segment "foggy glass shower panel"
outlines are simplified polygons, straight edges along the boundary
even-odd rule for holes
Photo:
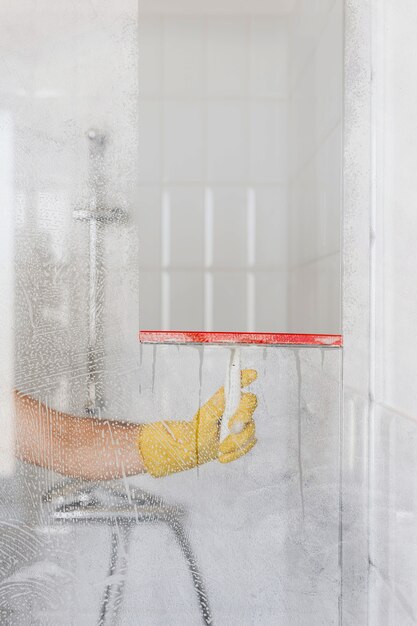
[[[242,367],[257,369],[259,379],[248,388],[259,397],[255,416],[258,443],[248,455],[227,465],[214,461],[193,470],[158,479],[145,475],[118,482],[86,483],[58,480],[50,471],[21,466],[12,480],[4,480],[2,502],[3,550],[10,554],[0,586],[0,608],[19,624],[35,617],[47,623],[72,623],[95,624],[105,608],[106,618],[101,623],[117,623],[153,626],[169,623],[176,624],[293,625],[338,624],[341,577],[339,552],[341,535],[340,484],[340,349],[321,347],[250,346],[241,348]],[[134,418],[142,424],[165,419],[191,419],[198,408],[223,384],[230,351],[228,347],[191,345],[141,345],[139,376],[140,399]],[[10,509],[3,510],[12,490],[23,508],[10,522]]]
[[[2,227],[0,231],[1,312],[0,423],[2,434],[0,453],[0,619],[2,625],[97,623],[106,589],[103,583],[97,607],[92,599],[86,608],[71,593],[78,566],[99,559],[99,551],[87,551],[72,531],[53,527],[48,509],[49,492],[63,477],[14,458],[16,433],[14,393],[26,394],[47,408],[83,417],[94,414],[101,418],[130,419],[138,404],[138,372],[139,352],[136,336],[138,324],[138,250],[135,211],[137,152],[137,4],[132,0],[93,2],[52,2],[1,3],[0,28],[4,61],[0,68],[0,118]],[[39,429],[32,435],[44,443],[46,456],[61,443]],[[111,537],[93,530],[88,545],[111,547]],[[81,496],[76,484],[71,494]]]
[[[321,347],[241,346],[242,368],[256,368],[259,378],[247,389],[258,395],[258,407],[254,414],[258,442],[249,454],[230,464],[210,463],[192,471],[157,480],[144,476],[139,483],[168,502],[180,504],[186,513],[185,526],[203,578],[214,624],[316,625],[338,623],[341,575],[339,554],[341,533],[340,487],[340,387],[341,349]],[[140,421],[152,422],[164,416],[168,419],[187,419],[223,384],[231,348],[216,346],[159,344],[142,346]],[[144,583],[146,600],[140,622],[149,625],[168,623],[200,624],[192,585],[184,567],[178,567],[178,552],[159,538],[155,529],[153,545],[139,547],[136,575],[129,575],[126,609],[134,604],[134,589],[140,590]],[[143,572],[143,558],[151,567]]]
[[[257,369],[258,379],[251,387],[259,402],[255,415],[258,442],[248,455],[225,466],[216,461],[192,470],[157,480],[146,474],[117,481],[86,481],[57,474],[46,461],[43,468],[14,458],[17,421],[13,394],[30,396],[40,409],[33,411],[33,437],[49,455],[60,456],[62,441],[41,428],[40,407],[84,418],[96,417],[111,428],[112,419],[144,424],[164,419],[190,420],[201,405],[224,383],[230,348],[217,346],[139,344],[139,311],[137,113],[137,2],[132,0],[59,1],[0,5],[0,34],[7,61],[0,66],[0,186],[3,212],[0,233],[1,330],[0,405],[0,621],[4,626],[117,624],[155,626],[164,624],[299,625],[338,624],[340,593],[340,347],[250,346],[241,349],[242,367]],[[74,450],[82,449],[86,442],[73,437]]]

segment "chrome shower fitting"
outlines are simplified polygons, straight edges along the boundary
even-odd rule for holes
[[[127,212],[120,208],[106,206],[105,154],[106,142],[106,135],[97,129],[92,128],[87,131],[87,136],[89,144],[89,183],[91,198],[88,206],[74,210],[73,215],[77,221],[89,223],[89,286],[88,309],[88,345],[87,350],[88,386],[88,396],[86,406],[86,413],[91,416],[99,416],[105,404],[103,387],[98,372],[102,371],[102,365],[104,357],[104,293],[105,283],[104,244],[104,226],[109,225],[126,223],[128,216]]]
[[[104,525],[111,529],[110,563],[108,577],[109,581],[105,588],[100,611],[98,626],[115,626],[123,603],[124,588],[127,575],[127,556],[132,532],[140,524],[165,524],[170,530],[183,556],[189,571],[202,622],[206,626],[213,625],[213,619],[205,586],[184,525],[186,511],[180,506],[166,503],[160,496],[156,496],[135,487],[127,486],[123,489],[118,481],[103,483],[80,482],[75,479],[54,487],[43,496],[43,501],[52,522],[56,524],[67,524],[73,528],[75,523]]]

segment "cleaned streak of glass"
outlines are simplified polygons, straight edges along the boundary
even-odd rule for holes
[[[199,362],[198,377],[199,382],[198,395],[198,399],[197,420],[196,427],[195,450],[195,454],[198,461],[199,458],[199,448],[200,426],[200,413],[202,405],[202,379],[204,359],[204,346],[199,344],[196,348]],[[199,476],[199,465],[197,461],[197,479]]]
[[[157,354],[156,350],[156,346],[155,344],[152,348],[152,392],[154,392],[155,384],[155,378],[156,362],[156,358]]]
[[[299,349],[295,348],[293,352],[295,358],[297,375],[298,395],[297,393],[298,399],[298,461],[299,481],[300,497],[301,501],[302,517],[303,523],[305,518],[304,484],[302,453],[302,412],[301,391],[302,383],[301,366]]]

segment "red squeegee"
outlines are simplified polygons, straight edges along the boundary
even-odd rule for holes
[[[171,331],[149,330],[142,330],[139,334],[140,343],[163,343],[186,344],[190,343],[205,344],[235,344],[258,345],[280,345],[311,346],[334,347],[342,347],[343,343],[342,335],[314,334],[265,333],[237,332],[215,332],[193,331]]]

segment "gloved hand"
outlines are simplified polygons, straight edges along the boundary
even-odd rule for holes
[[[220,423],[225,407],[224,388],[220,388],[199,410],[191,421],[162,421],[142,426],[139,434],[138,443],[145,467],[152,476],[160,477],[192,468],[216,459],[223,463],[234,461],[251,450],[256,442],[253,414],[257,405],[257,397],[251,393],[242,393],[239,407],[229,421],[229,428],[240,432],[228,435],[220,445],[219,440]],[[242,370],[241,375],[241,386],[246,387],[257,378],[256,370]],[[241,424],[244,430],[239,430]]]

